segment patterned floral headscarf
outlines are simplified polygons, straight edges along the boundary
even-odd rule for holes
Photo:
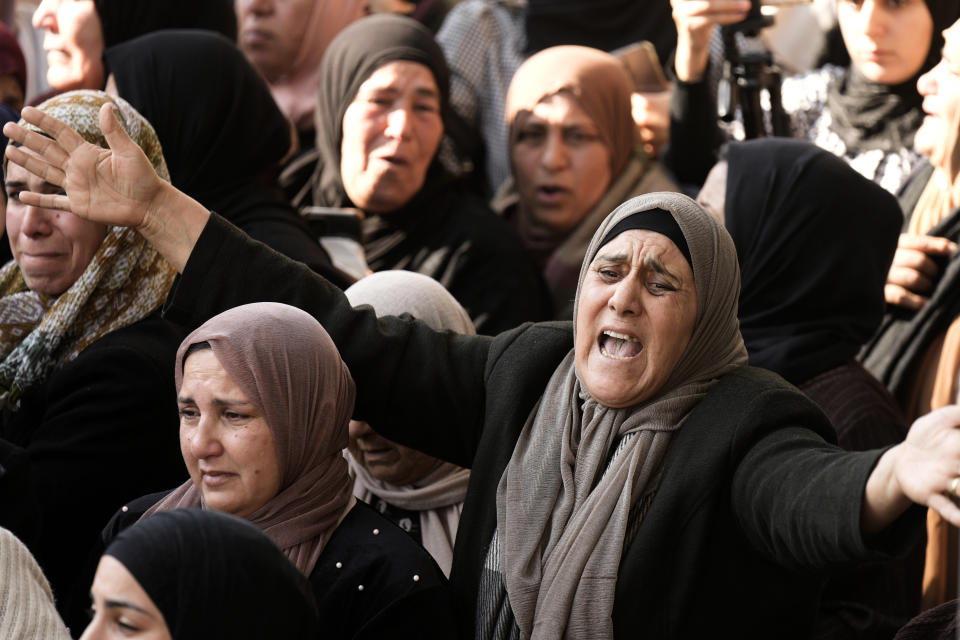
[[[79,278],[60,296],[48,296],[29,290],[17,262],[11,261],[0,269],[0,402],[16,410],[24,391],[45,381],[51,372],[77,357],[85,348],[108,333],[139,321],[160,308],[175,277],[175,271],[134,229],[111,227],[95,255]],[[104,148],[108,145],[99,125],[99,110],[104,103],[112,103],[124,129],[141,148],[161,177],[170,180],[160,144],[151,125],[127,102],[98,91],[81,90],[61,94],[39,105],[41,110],[67,124],[89,142]],[[21,120],[20,124],[35,131],[39,130]]]

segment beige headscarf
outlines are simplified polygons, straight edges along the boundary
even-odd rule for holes
[[[548,237],[541,232],[528,233],[514,179],[510,178],[500,188],[490,205],[501,214],[511,207],[517,206],[517,227],[526,247],[536,252],[551,251],[544,266],[544,275],[551,292],[557,318],[568,317],[581,263],[593,233],[610,211],[629,198],[656,191],[680,191],[658,164],[644,153],[636,137],[636,129],[631,110],[632,80],[621,62],[610,54],[588,47],[565,45],[548,48],[532,56],[518,70],[511,81],[505,112],[511,148],[515,143],[518,132],[536,104],[562,91],[572,96],[594,122],[604,145],[609,150],[611,183],[603,196],[584,217],[580,224],[566,236]]]
[[[276,303],[255,303],[237,307],[213,317],[188,336],[177,351],[176,384],[178,394],[182,384],[184,356],[190,345],[208,342],[216,358],[254,406],[260,410],[272,432],[281,475],[281,488],[278,494],[246,518],[266,533],[304,574],[309,576],[331,534],[353,499],[347,464],[341,453],[348,441],[348,422],[354,407],[355,387],[351,376],[330,336],[314,318],[298,308]],[[161,510],[202,506],[201,494],[189,480],[143,514],[145,518]]]
[[[70,634],[57,613],[51,589],[39,566],[27,548],[8,530],[0,527],[0,596],[0,638],[7,640],[69,640]]]
[[[737,324],[739,273],[734,245],[724,228],[687,196],[669,193],[654,193],[632,199],[612,212],[594,234],[580,273],[581,284],[606,234],[624,218],[657,208],[668,211],[678,223],[690,250],[698,303],[697,314],[689,344],[658,396],[634,407],[616,410],[599,404],[580,384],[572,349],[552,377],[542,397],[526,423],[497,490],[497,524],[502,543],[501,565],[511,606],[523,638],[612,638],[612,613],[619,566],[631,511],[650,504],[671,436],[719,377],[747,363],[747,355]],[[607,462],[613,447],[627,434],[633,434],[613,461]]]
[[[313,6],[299,50],[286,75],[269,84],[271,92],[281,110],[294,124],[298,130],[312,130],[320,63],[328,44],[342,29],[365,15],[366,4],[365,0],[313,0]]]
[[[447,576],[450,572],[456,535],[470,474],[469,470],[444,462],[424,477],[408,486],[399,486],[377,479],[347,450],[345,454],[354,477],[354,496],[369,503],[374,495],[394,506],[420,513],[421,537],[423,546],[437,562]],[[408,314],[420,320],[437,331],[449,330],[460,334],[475,335],[476,331],[466,311],[444,287],[428,276],[410,271],[390,270],[373,274],[360,280],[344,292],[352,305],[371,305],[378,316]]]
[[[15,409],[24,391],[44,381],[52,371],[75,358],[88,346],[106,334],[139,321],[161,308],[176,272],[134,228],[112,227],[82,274],[62,295],[51,297],[30,291],[16,262],[11,261],[0,270],[0,379],[7,405]],[[99,110],[104,103],[112,103],[124,129],[145,153],[159,175],[167,181],[169,176],[160,144],[152,127],[129,103],[99,91],[82,90],[59,94],[38,106],[42,111],[64,122],[79,133],[86,141],[104,148],[109,147],[99,125]],[[21,120],[20,124],[35,131],[39,130]]]

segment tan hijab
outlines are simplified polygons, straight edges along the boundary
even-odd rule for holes
[[[349,419],[354,408],[355,388],[351,375],[329,335],[312,316],[294,307],[276,303],[257,303],[240,306],[217,315],[188,336],[178,349],[175,374],[178,394],[182,384],[184,356],[190,345],[208,342],[216,358],[254,406],[261,411],[272,432],[281,474],[280,492],[246,519],[265,532],[305,575],[309,576],[332,532],[353,499],[347,465],[340,452],[347,444]],[[145,512],[144,518],[163,510],[202,506],[202,496],[190,480]]]
[[[354,496],[369,503],[374,495],[397,507],[420,513],[421,537],[423,546],[437,562],[445,574],[449,575],[452,564],[454,544],[470,475],[469,470],[444,462],[424,477],[409,486],[399,486],[377,479],[346,450],[345,454],[354,477]],[[466,335],[475,335],[476,331],[466,311],[444,287],[428,276],[410,271],[390,270],[376,273],[360,280],[344,292],[352,305],[371,305],[378,316],[408,314],[420,320],[437,331],[447,330]]]
[[[654,193],[632,199],[614,210],[595,232],[581,269],[581,284],[606,234],[624,218],[657,208],[668,211],[678,223],[690,250],[698,304],[691,340],[658,397],[625,409],[612,409],[595,401],[580,383],[572,349],[552,377],[542,397],[526,423],[497,489],[497,525],[502,544],[501,565],[512,609],[523,638],[612,638],[612,613],[619,566],[631,513],[642,515],[654,496],[661,466],[673,433],[681,427],[687,415],[720,377],[747,363],[747,355],[737,323],[739,272],[734,244],[723,227],[687,196],[669,193]],[[611,451],[625,435],[630,437],[617,456],[608,463]]]
[[[296,126],[298,130],[310,130],[313,126],[313,116],[316,99],[320,62],[329,43],[342,29],[365,15],[366,4],[365,0],[313,0],[313,6],[300,47],[288,73],[270,85],[271,92],[281,110]]]
[[[516,142],[518,132],[536,104],[560,91],[570,95],[594,122],[604,145],[609,152],[611,182],[602,198],[585,216],[576,229],[564,238],[548,238],[523,232],[529,226],[524,223],[515,184],[511,177],[499,190],[492,202],[493,209],[501,213],[517,205],[518,229],[526,246],[533,251],[551,251],[543,269],[558,318],[568,317],[581,263],[593,233],[610,211],[631,197],[657,191],[679,191],[677,187],[661,168],[646,155],[638,143],[631,108],[632,80],[621,62],[610,54],[589,47],[566,45],[548,48],[532,56],[516,71],[508,92],[505,112],[511,148]]]

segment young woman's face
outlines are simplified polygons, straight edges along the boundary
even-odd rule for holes
[[[907,81],[919,72],[929,52],[933,33],[933,20],[924,0],[839,0],[837,9],[840,28],[848,52],[852,61],[867,79],[883,84],[894,85]]]
[[[521,208],[532,224],[555,233],[567,233],[573,230],[605,193],[611,181],[610,155],[593,120],[571,96],[561,92],[541,100],[529,112],[518,114],[511,142],[511,160]]]
[[[192,481],[209,508],[246,518],[279,493],[281,486],[281,472],[271,429],[264,418],[222,366],[211,349],[203,349],[188,356],[184,365],[182,384],[178,397],[180,416],[180,440],[182,454]]]
[[[173,640],[163,616],[152,600],[136,579],[120,561],[109,555],[103,555],[100,560],[91,589],[93,617],[80,640]]]

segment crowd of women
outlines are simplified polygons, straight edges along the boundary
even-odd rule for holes
[[[956,626],[960,509],[960,221],[960,0],[837,0],[837,22],[847,58],[785,79],[782,98],[794,137],[742,141],[717,117],[711,41],[748,14],[750,0],[560,2],[291,0],[177,0],[42,0],[33,22],[45,34],[50,92],[27,92],[25,62],[11,33],[0,29],[3,148],[3,228],[10,253],[0,271],[0,632],[2,638],[561,638],[690,637],[729,632],[746,637],[833,638],[952,637]]]

